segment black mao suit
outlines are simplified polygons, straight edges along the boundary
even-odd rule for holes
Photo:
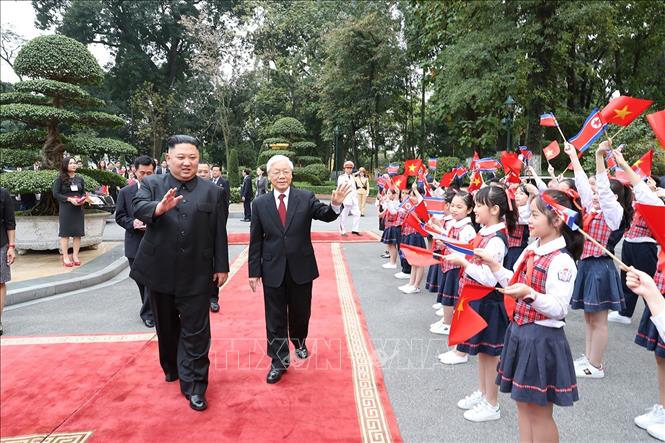
[[[123,187],[119,192],[116,206],[115,219],[117,224],[125,229],[124,242],[124,251],[129,263],[130,268],[132,268],[139,246],[144,234],[145,229],[135,229],[133,223],[136,218],[134,215],[134,210],[132,202],[139,188],[139,183]],[[142,283],[136,281],[141,298],[141,305],[140,316],[142,320],[153,320],[153,315],[150,303],[149,295]]]
[[[204,394],[207,387],[209,363],[208,353],[210,345],[209,301],[213,272],[229,272],[228,247],[226,231],[227,212],[221,189],[210,182],[196,177],[187,182],[180,182],[170,174],[146,176],[133,201],[135,217],[149,225],[138,250],[130,276],[147,286],[152,300],[159,343],[160,362],[168,380],[179,378],[182,392],[187,395]],[[170,188],[177,188],[177,194],[184,197],[176,207],[158,217],[154,217],[156,206]]]
[[[331,205],[322,204],[311,192],[291,187],[288,192],[286,218],[285,226],[280,219],[274,191],[253,199],[249,252],[249,277],[261,277],[264,290],[264,296],[268,354],[271,358],[273,368],[281,369],[289,366],[289,337],[296,347],[302,347],[307,336],[311,307],[312,282],[319,275],[311,239],[311,224],[314,219],[330,222],[335,220],[338,214]]]
[[[243,199],[244,214],[245,220],[250,220],[251,216],[251,203],[254,196],[252,185],[252,180],[250,175],[244,175],[242,183],[240,193],[240,195]]]

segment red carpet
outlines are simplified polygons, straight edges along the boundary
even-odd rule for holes
[[[402,441],[353,289],[346,277],[348,271],[336,245],[316,244],[315,248],[322,277],[315,281],[309,345],[312,356],[304,362],[292,358],[292,366],[278,385],[267,385],[264,380],[270,360],[265,356],[265,333],[262,293],[252,293],[248,290],[246,261],[222,291],[221,313],[212,315],[213,346],[211,352],[210,384],[208,391],[209,409],[202,413],[192,411],[179,391],[178,383],[165,383],[158,361],[156,341],[9,345],[13,339],[2,339],[0,434],[4,437],[33,434],[92,433],[89,441],[151,442],[274,441]],[[69,437],[69,441],[86,441],[84,437]]]
[[[351,243],[364,242],[370,242],[374,243],[381,238],[375,233],[371,231],[362,231],[360,236],[350,234],[344,237],[338,231],[320,231],[318,232],[312,232],[311,235],[312,242],[319,243],[339,242],[343,243],[347,242]],[[230,245],[249,244],[249,232],[245,233],[236,233],[228,233],[228,240]]]

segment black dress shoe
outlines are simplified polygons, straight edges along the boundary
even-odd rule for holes
[[[179,377],[176,375],[166,374],[165,377],[165,381],[168,382],[173,382],[177,380],[178,380]]]
[[[220,307],[218,303],[216,302],[210,302],[210,310],[214,313],[218,312],[220,309]]]
[[[303,346],[303,347],[295,349],[295,353],[298,358],[303,360],[308,358],[309,354],[308,355],[308,350],[306,346]]]
[[[286,369],[276,368],[271,368],[271,369],[268,374],[266,380],[268,384],[274,384],[278,382],[286,371]]]
[[[146,327],[151,328],[155,327],[155,323],[154,320],[150,319],[144,319],[143,322]]]
[[[208,405],[204,394],[194,394],[192,395],[186,395],[186,398],[188,398],[190,407],[197,411],[202,411],[206,409]]]
[[[356,231],[352,231],[352,234],[357,236],[361,236],[361,235],[360,233]]]

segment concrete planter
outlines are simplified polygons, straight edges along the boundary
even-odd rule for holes
[[[58,225],[58,216],[16,216],[16,234],[17,252],[22,255],[27,250],[54,250],[59,249]],[[95,212],[85,213],[85,236],[81,238],[81,247],[95,247],[102,242],[107,219],[110,213],[101,211]]]

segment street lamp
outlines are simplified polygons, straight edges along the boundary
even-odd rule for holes
[[[512,129],[514,112],[516,104],[516,101],[509,95],[504,103],[505,106],[509,114],[501,120],[501,123],[506,126],[507,131],[506,140],[506,151],[510,150],[512,142]]]
[[[334,131],[335,136],[334,143],[334,147],[335,151],[334,154],[335,174],[335,178],[336,180],[339,175],[340,169],[340,163],[339,154],[340,148],[339,144],[340,132],[339,126],[335,126]]]

